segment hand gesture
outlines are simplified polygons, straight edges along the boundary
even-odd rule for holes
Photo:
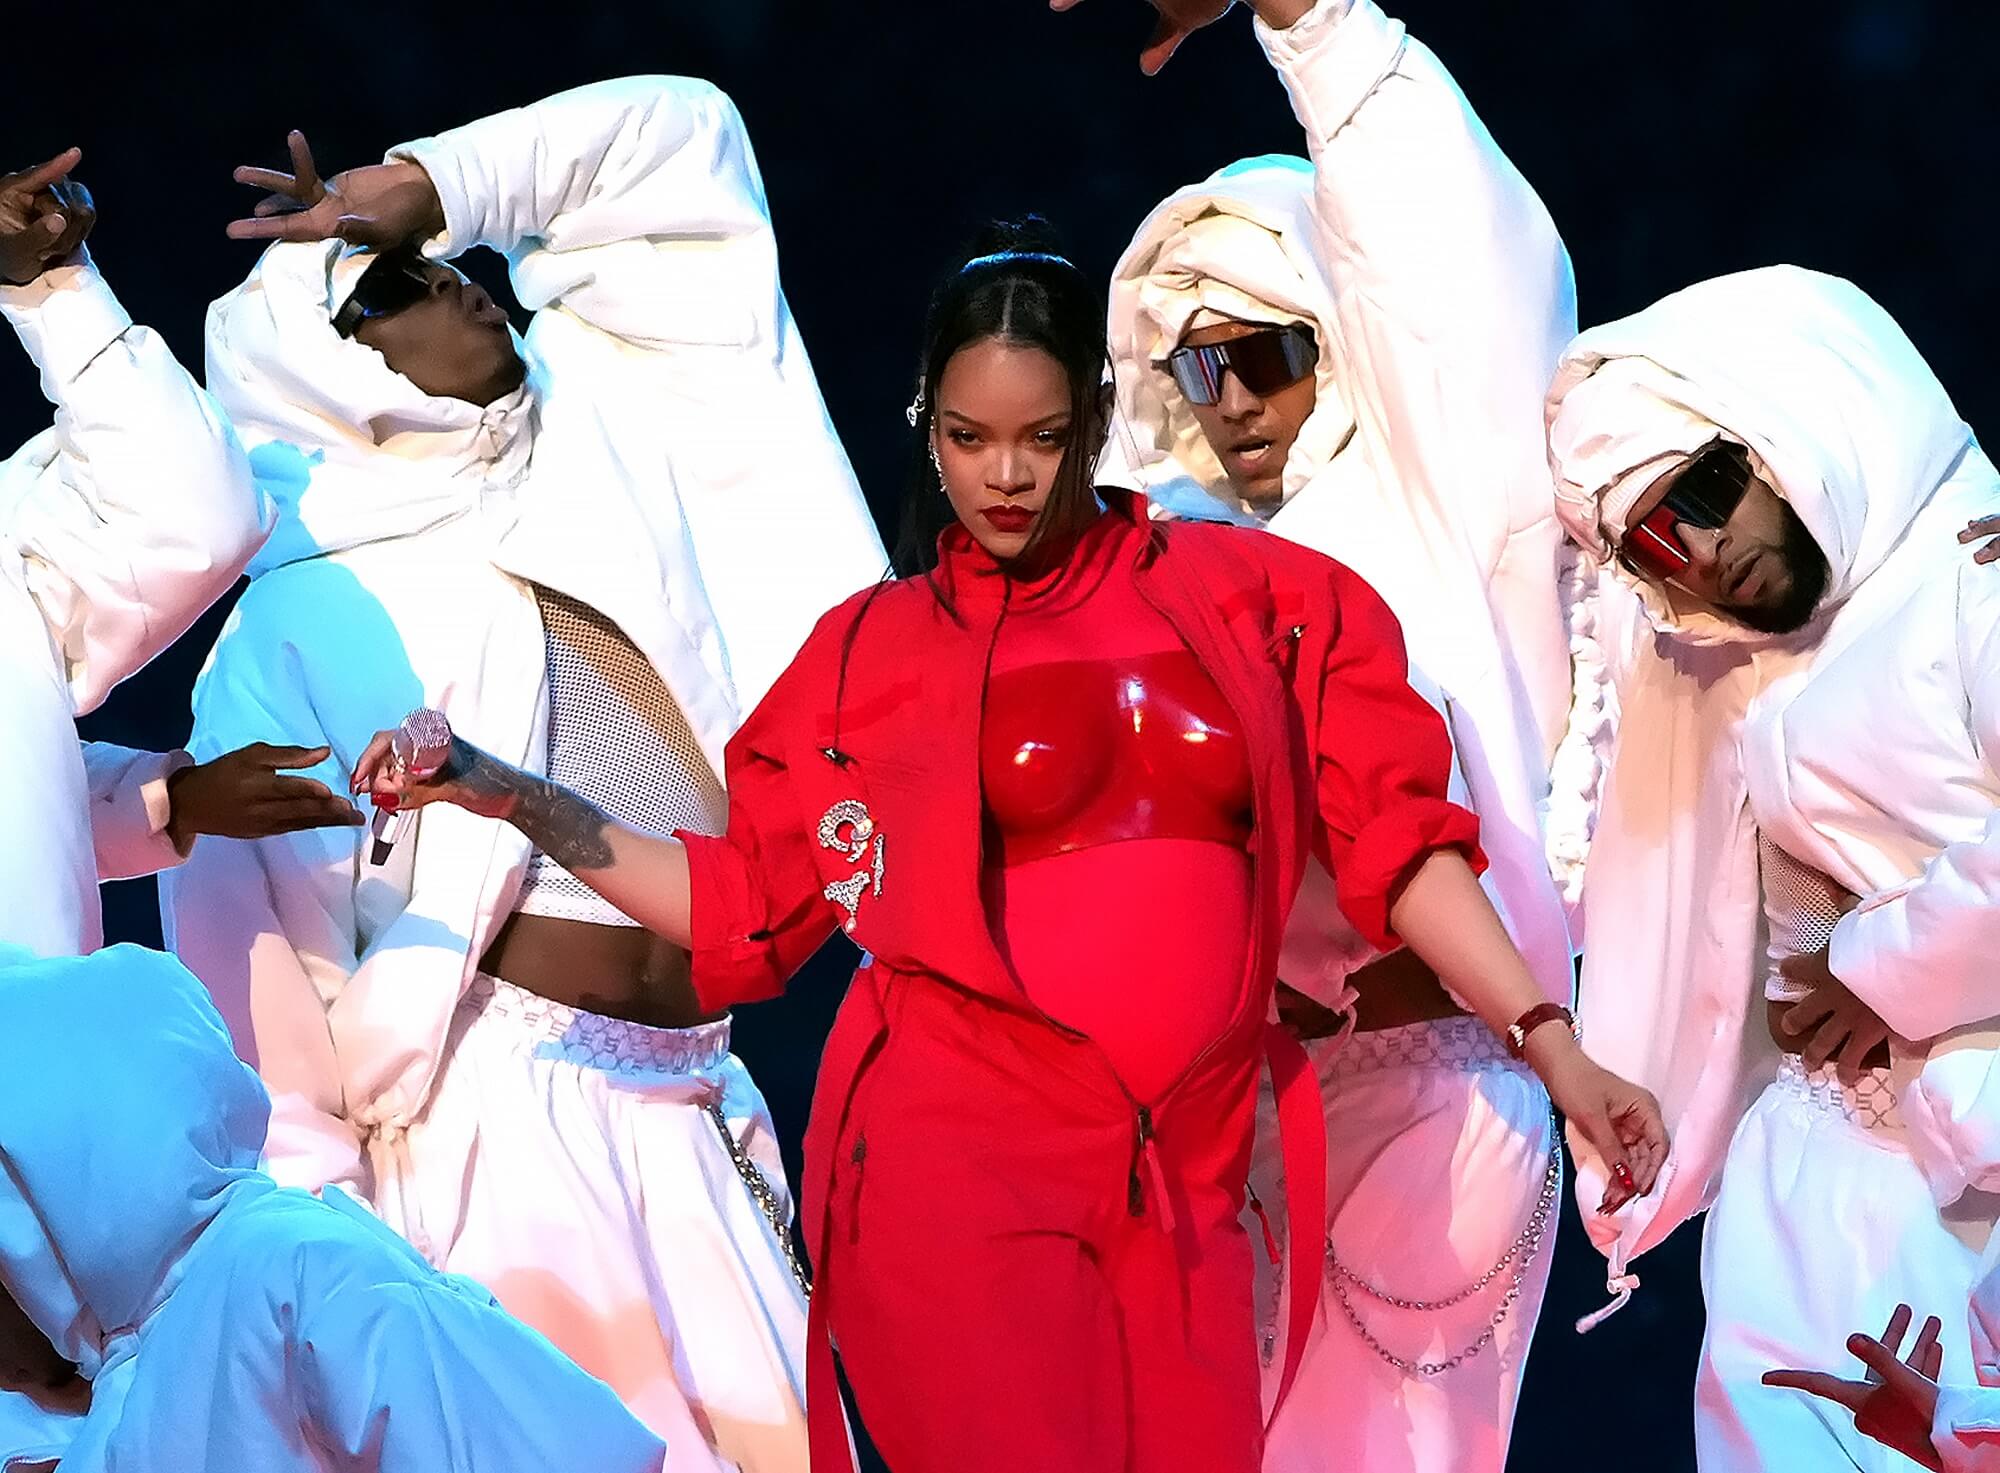
[[[1546,1025],[1528,1034],[1527,1053],[1555,1105],[1603,1159],[1609,1177],[1597,1211],[1605,1215],[1652,1190],[1668,1152],[1668,1137],[1658,1102],[1650,1092],[1603,1068],[1585,1054],[1565,1029]]]
[[[363,820],[355,806],[315,779],[283,775],[286,769],[310,768],[330,756],[329,749],[276,746],[257,742],[206,763],[183,769],[167,778],[171,812],[166,831],[183,851],[200,834],[247,839],[331,826],[358,826]]]
[[[332,238],[385,251],[420,241],[443,230],[445,223],[436,190],[422,166],[408,162],[364,166],[321,180],[304,135],[295,129],[288,136],[292,173],[249,166],[238,167],[232,176],[238,183],[271,191],[254,208],[252,217],[231,221],[226,230],[231,238],[245,240],[321,241]]]
[[[487,817],[506,819],[519,802],[518,791],[506,780],[520,774],[454,734],[448,758],[440,767],[426,773],[407,769],[394,752],[395,729],[377,732],[359,758],[349,781],[352,794],[369,793],[378,809],[391,812],[417,809],[433,802],[446,802]]]
[[[1973,560],[1980,564],[1989,564],[2000,560],[2000,513],[1972,520],[1958,535],[1959,543],[1984,542],[1973,554]]]
[[[1781,1026],[1790,1037],[1808,1038],[1802,1052],[1807,1067],[1816,1069],[1835,1057],[1843,1068],[1858,1072],[1866,1067],[1865,1058],[1891,1035],[1886,1024],[1830,972],[1826,948],[1811,954],[1789,958],[1779,964],[1779,973],[1789,981],[1811,988],[1808,994],[1784,1013]]]
[[[1158,74],[1186,38],[1197,30],[1215,22],[1232,7],[1234,0],[1151,0],[1158,17],[1153,32],[1141,53],[1141,68],[1148,76]],[[1061,13],[1074,8],[1082,0],[1050,0],[1050,8]]]
[[[1942,1368],[1941,1323],[1936,1316],[1928,1318],[1906,1361],[1898,1361],[1897,1352],[1913,1316],[1909,1305],[1897,1306],[1880,1341],[1859,1333],[1849,1336],[1847,1347],[1867,1368],[1864,1380],[1845,1380],[1828,1373],[1790,1369],[1767,1371],[1761,1379],[1765,1385],[1796,1389],[1841,1404],[1853,1414],[1857,1431],[1929,1469],[1942,1470],[1942,1460],[1931,1440]]]
[[[1220,19],[1232,6],[1235,0],[1150,0],[1157,17],[1154,29],[1141,54],[1141,68],[1148,76],[1157,75],[1187,37]],[[1275,30],[1287,29],[1312,9],[1313,0],[1245,0],[1265,25]],[[1051,9],[1060,12],[1071,10],[1082,0],[1049,0]]]
[[[0,280],[19,286],[31,282],[49,267],[63,261],[85,241],[95,223],[95,212],[87,189],[67,177],[81,160],[81,150],[72,147],[37,167],[0,177]]]

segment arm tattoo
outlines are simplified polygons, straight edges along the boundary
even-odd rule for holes
[[[496,761],[467,744],[455,743],[454,765],[460,769],[456,780],[477,794],[504,799],[507,820],[565,869],[571,871],[610,869],[615,860],[608,833],[616,821],[596,805],[548,778],[535,776]]]

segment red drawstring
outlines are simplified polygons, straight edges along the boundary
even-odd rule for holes
[[[1258,1221],[1268,1261],[1275,1267],[1282,1263],[1282,1253],[1264,1206],[1259,1198],[1253,1193],[1248,1194],[1248,1203]]]

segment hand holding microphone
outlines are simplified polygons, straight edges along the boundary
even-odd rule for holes
[[[408,714],[394,731],[377,733],[357,764],[350,786],[352,792],[368,791],[376,804],[371,830],[373,841],[372,863],[379,865],[387,861],[398,836],[404,808],[422,806],[423,799],[409,803],[410,789],[430,781],[448,764],[454,739],[447,718],[435,709],[421,708]]]
[[[396,839],[396,816],[440,800],[486,817],[506,819],[520,803],[522,785],[532,780],[453,734],[445,717],[438,711],[425,709],[412,712],[397,729],[379,732],[368,744],[354,767],[349,791],[370,794],[376,806],[376,863],[383,862]]]

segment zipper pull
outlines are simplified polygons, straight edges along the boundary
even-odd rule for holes
[[[1157,1148],[1157,1135],[1149,1107],[1138,1106],[1137,1156],[1143,1161],[1151,1190],[1156,1202],[1160,1228],[1171,1237],[1176,1233],[1177,1221],[1167,1189],[1166,1175]],[[1144,1194],[1135,1160],[1128,1186],[1128,1205],[1134,1217],[1144,1215]]]
[[[860,1238],[860,1215],[861,1171],[867,1152],[865,1134],[857,1136],[850,1154],[851,1164],[856,1168],[851,1185],[848,1189],[849,1223],[849,1246],[858,1245]]]
[[[1137,1107],[1137,1126],[1132,1157],[1128,1172],[1128,1213],[1135,1218],[1144,1216],[1144,1190],[1140,1169],[1142,1159],[1147,1151],[1153,1135],[1153,1127],[1149,1108],[1142,1105]]]

